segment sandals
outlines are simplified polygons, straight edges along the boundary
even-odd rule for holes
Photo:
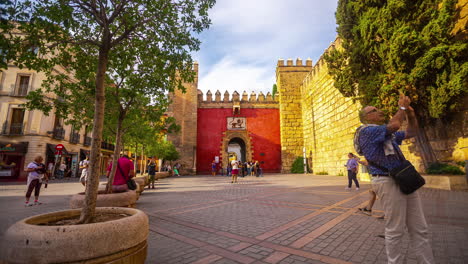
[[[363,208],[358,208],[360,212],[364,213],[365,214],[370,216],[372,214],[372,210],[370,210],[365,207]]]

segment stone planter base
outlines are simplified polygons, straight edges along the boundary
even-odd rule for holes
[[[80,215],[81,210],[67,210],[34,216],[17,222],[6,231],[0,255],[2,259],[1,263],[35,263],[39,264],[48,263],[133,263],[137,264],[145,262],[147,250],[147,238],[149,230],[148,219],[145,213],[139,210],[128,208],[96,208],[96,213],[126,214],[131,216],[106,222],[77,225],[53,226],[39,225],[51,221],[72,218]]]
[[[149,182],[149,177],[147,176],[137,176],[139,177],[135,177],[134,180],[137,181],[141,182],[143,186],[148,186]]]
[[[119,193],[115,193],[107,194],[103,191],[99,191],[97,198],[96,207],[134,207],[136,202],[138,199],[138,195],[136,191],[130,191]],[[82,208],[84,204],[85,197],[84,192],[73,195],[70,201],[70,208],[73,209]]]
[[[169,172],[165,171],[167,172],[156,172],[155,178],[158,179],[166,178],[167,177],[171,176]]]

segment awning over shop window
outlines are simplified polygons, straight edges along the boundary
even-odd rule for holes
[[[4,142],[0,142],[0,153],[4,154],[9,153],[27,153],[28,149],[28,146],[29,142],[12,143]]]
[[[55,146],[56,148],[56,144],[47,144],[47,149],[48,155],[53,155],[51,156],[55,155],[56,151]],[[62,155],[69,155],[71,154],[67,151],[65,147],[62,150]]]

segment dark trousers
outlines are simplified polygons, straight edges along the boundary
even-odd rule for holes
[[[357,188],[359,188],[359,183],[356,176],[357,176],[357,173],[352,171],[353,170],[348,170],[348,188],[351,188],[352,184],[352,182],[353,180]]]
[[[29,185],[28,188],[26,195],[27,199],[28,197],[29,199],[34,188],[34,193],[35,197],[38,197],[40,192],[40,190],[42,183],[39,182],[39,179],[34,179],[36,180],[32,180]]]

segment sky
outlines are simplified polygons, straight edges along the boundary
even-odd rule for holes
[[[304,64],[307,58],[311,58],[314,65],[323,53],[336,38],[336,26],[335,13],[338,0],[217,0],[216,4],[209,14],[212,21],[211,27],[198,36],[202,43],[199,51],[192,56],[199,64],[199,79],[198,88],[205,94],[209,89],[213,94],[219,89],[222,95],[227,89],[231,94],[235,90],[242,94],[244,90],[250,95],[252,91],[266,93],[271,92],[275,79],[275,72],[277,61],[281,58],[285,60],[292,58],[295,64],[296,58],[301,58]]]

